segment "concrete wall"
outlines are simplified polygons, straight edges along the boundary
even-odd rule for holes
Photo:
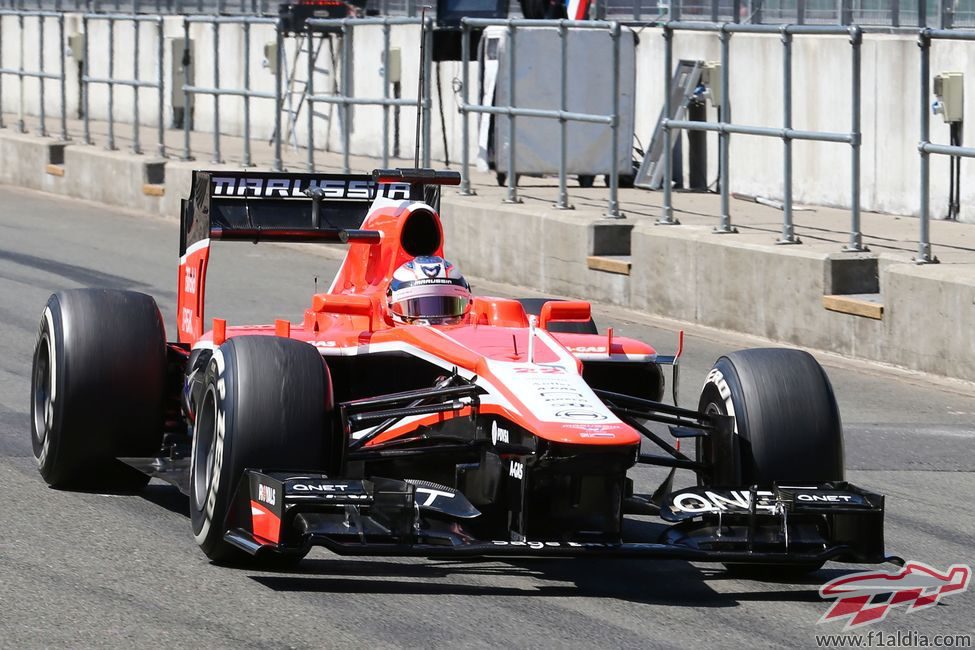
[[[918,212],[918,50],[914,35],[866,35],[862,52],[862,209],[907,214]],[[846,131],[850,129],[850,48],[847,37],[796,37],[794,42],[793,125],[800,129]],[[781,47],[779,36],[738,34],[731,40],[731,98],[734,122],[778,127],[782,120]],[[848,206],[850,199],[850,153],[848,145],[796,141],[794,145],[795,200],[812,204]],[[782,193],[782,144],[780,140],[736,135],[731,141],[731,190],[778,199]],[[240,25],[220,26],[219,57],[214,58],[213,26],[193,23],[190,32],[193,41],[196,85],[212,86],[216,61],[223,88],[244,88],[244,32]],[[648,144],[662,104],[663,39],[658,29],[640,31],[637,58],[636,135],[644,145]],[[440,89],[434,72],[431,149],[434,159],[444,160],[443,132],[450,158],[456,162],[460,156],[461,126],[453,84],[462,77],[459,62],[439,63]],[[135,40],[132,24],[118,23],[110,41],[106,21],[89,21],[89,67],[93,76],[108,76],[108,48],[113,46],[116,77],[134,76]],[[382,28],[375,25],[355,28],[353,48],[353,91],[359,97],[382,97]],[[378,156],[382,150],[382,109],[375,107],[351,108],[351,153]],[[414,96],[417,84],[418,26],[402,26],[391,29],[391,44],[402,51],[402,96]],[[274,76],[263,64],[263,45],[274,40],[273,26],[257,25],[250,28],[250,86],[258,91],[274,92]],[[2,101],[3,111],[36,114],[39,108],[38,80],[25,79],[23,96],[15,76],[4,75]],[[975,42],[936,42],[932,49],[931,71],[967,70],[975,54]],[[675,33],[674,59],[718,60],[719,46],[716,34]],[[948,158],[932,155],[931,191],[933,216],[942,218],[947,210]],[[315,120],[316,146],[333,151],[341,151],[339,108],[318,105],[331,118]],[[140,26],[139,76],[150,81],[157,79],[155,24]],[[171,38],[183,36],[179,17],[165,18],[164,113],[167,127],[171,119]],[[238,97],[220,98],[220,131],[238,136],[244,132],[243,99]],[[273,132],[273,100],[254,99],[249,132],[257,140],[267,140]],[[2,54],[4,65],[16,66],[20,58],[20,32],[16,18],[2,19]],[[39,19],[24,19],[24,62],[27,69],[38,69]],[[402,157],[412,157],[415,110],[406,106],[399,110],[399,147]],[[330,47],[325,46],[317,64],[326,70],[314,79],[317,92],[329,92],[337,82]],[[202,132],[212,130],[214,98],[200,95],[195,100],[194,127]],[[58,68],[57,22],[48,19],[44,33],[45,61],[49,70]],[[144,88],[140,93],[140,122],[155,125],[158,112],[158,92]],[[80,95],[76,61],[67,59],[67,105],[72,116],[77,113]],[[115,118],[125,123],[133,118],[133,89],[120,87],[115,90]],[[108,118],[108,88],[94,85],[90,93],[90,113],[95,120]],[[45,102],[48,112],[58,111],[61,105],[56,82],[48,81]],[[933,141],[948,143],[948,127],[937,116],[931,119]],[[716,179],[716,136],[709,135],[709,178]],[[962,183],[962,206],[975,201],[975,184]],[[65,21],[68,35],[82,30],[80,17],[70,14]],[[306,122],[303,115],[297,127],[297,142],[305,143]],[[291,66],[297,41],[289,39],[285,55]],[[963,179],[972,175],[974,162],[962,161]],[[966,103],[967,121],[975,121],[975,102]],[[597,63],[589,74],[601,74],[608,62]],[[975,217],[963,208],[962,218],[975,222]],[[341,49],[338,37],[331,42],[337,54]],[[441,124],[439,104],[442,100],[445,124]],[[395,109],[390,110],[390,137]],[[300,79],[306,66],[300,61]]]

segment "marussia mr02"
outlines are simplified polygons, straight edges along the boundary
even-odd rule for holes
[[[831,385],[821,366],[805,351],[754,348],[718,358],[693,410],[664,403],[665,368],[671,368],[675,390],[680,353],[665,357],[643,342],[596,330],[588,302],[474,296],[459,270],[445,259],[439,207],[441,186],[459,183],[456,172],[394,169],[359,175],[197,171],[182,210],[175,341],[168,341],[155,300],[137,292],[97,289],[62,291],[51,296],[41,319],[32,372],[32,444],[42,477],[54,487],[138,487],[157,476],[188,495],[194,537],[209,559],[226,563],[298,560],[317,544],[339,554],[438,556],[636,556],[813,569],[829,560],[864,563],[884,562],[884,497],[844,481],[842,426]],[[209,248],[221,241],[336,242],[349,250],[329,290],[312,295],[300,321],[258,325],[203,318]],[[670,469],[653,494],[636,494],[628,472],[641,463]],[[659,537],[627,539],[625,516],[659,517]],[[693,472],[696,485],[674,490],[675,470]],[[693,456],[679,451],[682,438],[695,438]]]

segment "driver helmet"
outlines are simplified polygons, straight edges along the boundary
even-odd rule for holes
[[[443,258],[435,256],[419,256],[400,266],[394,273],[387,292],[388,307],[393,319],[398,322],[407,323],[446,324],[460,321],[470,311],[472,298],[469,284],[454,266]]]

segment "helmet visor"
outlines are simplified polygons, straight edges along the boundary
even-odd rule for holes
[[[470,301],[469,297],[453,296],[424,296],[399,301],[392,305],[393,311],[405,319],[430,319],[455,318],[463,316],[468,309]]]

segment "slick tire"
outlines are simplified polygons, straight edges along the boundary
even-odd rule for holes
[[[834,392],[825,371],[811,355],[803,351],[786,349],[752,349],[732,353],[718,359],[707,377],[699,403],[700,411],[734,416],[739,452],[738,457],[723,459],[740,478],[739,485],[769,487],[775,481],[822,483],[844,480],[844,457],[841,420]],[[760,578],[773,574],[792,577],[820,569],[822,563],[785,565],[774,567],[745,564],[728,566],[733,573]],[[698,448],[698,461],[709,457],[706,440]]]
[[[147,457],[159,451],[163,434],[166,369],[166,338],[162,318],[153,297],[137,292],[100,289],[83,289],[58,292],[50,297],[42,315],[33,357],[31,391],[32,449],[42,477],[51,487],[127,491],[143,488],[150,478],[118,461],[116,457]]]
[[[734,416],[740,453],[738,458],[727,458],[720,461],[734,464],[742,485],[770,486],[774,480],[817,483],[844,480],[844,457],[841,420],[835,396],[825,371],[810,354],[799,350],[767,348],[738,351],[719,358],[708,375],[700,398],[699,407],[702,411]]]
[[[598,330],[594,321],[591,317],[588,322],[553,322],[548,325],[547,329],[551,332],[586,334],[598,334]],[[539,316],[543,305],[547,302],[559,300],[551,298],[522,298],[518,300],[522,305],[527,315],[532,315]]]
[[[193,533],[197,542],[208,558],[217,563],[234,564],[249,562],[251,557],[224,541],[228,512],[237,505],[233,501],[245,468],[316,472],[324,469],[328,437],[332,434],[332,387],[327,367],[317,350],[306,343],[272,336],[242,336],[232,338],[217,349],[208,365],[201,402],[197,405],[191,457],[190,508]],[[267,556],[266,563],[276,564],[276,558]]]

